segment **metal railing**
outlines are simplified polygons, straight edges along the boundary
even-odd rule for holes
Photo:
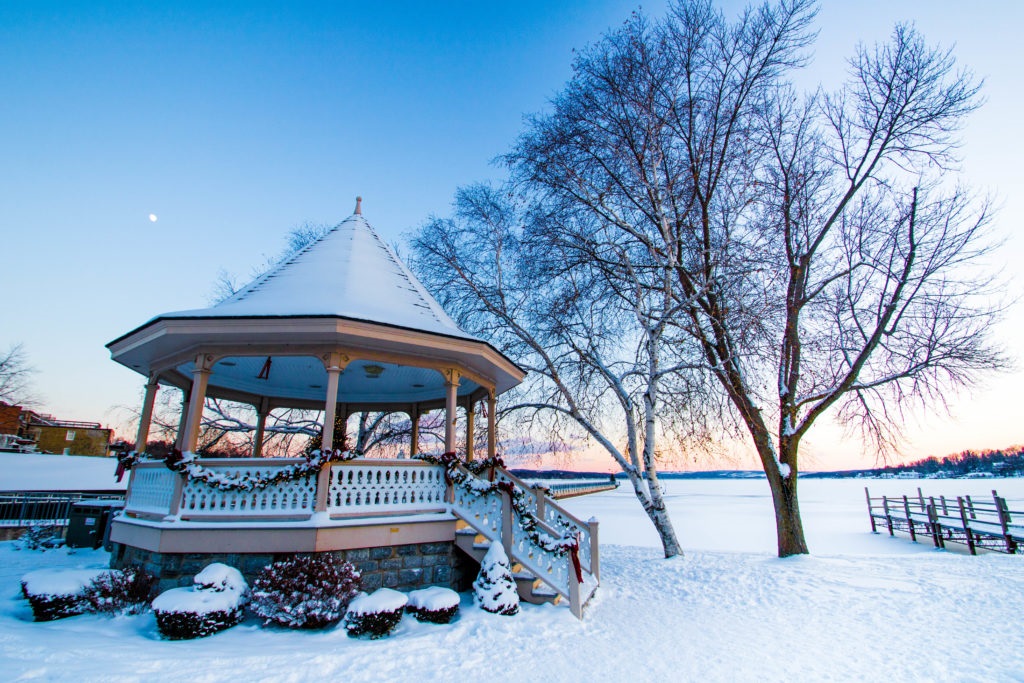
[[[9,527],[20,527],[41,524],[60,526],[68,526],[72,506],[80,501],[102,499],[107,500],[124,497],[122,493],[94,492],[1,492],[0,497],[0,526]]]

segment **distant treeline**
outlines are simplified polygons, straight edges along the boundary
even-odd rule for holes
[[[968,450],[938,458],[934,456],[908,463],[867,470],[857,470],[819,474],[819,476],[894,476],[904,473],[914,473],[924,476],[947,477],[954,478],[975,475],[1012,476],[1024,476],[1024,446],[1012,446],[1001,449],[976,451]]]

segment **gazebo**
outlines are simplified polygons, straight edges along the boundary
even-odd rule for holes
[[[115,361],[148,378],[136,441],[140,449],[147,441],[157,390],[163,384],[185,392],[176,445],[185,453],[195,452],[207,397],[252,404],[258,414],[252,459],[196,459],[188,474],[170,469],[161,462],[140,462],[132,468],[125,513],[112,524],[113,565],[142,564],[158,575],[165,586],[185,583],[209,561],[224,561],[251,575],[277,557],[288,553],[335,552],[359,566],[367,588],[458,584],[467,560],[478,560],[489,541],[500,540],[519,565],[522,595],[529,600],[554,600],[564,595],[578,614],[598,577],[596,524],[579,522],[538,490],[526,486],[494,462],[497,443],[495,402],[498,395],[522,382],[525,373],[491,345],[462,331],[363,217],[358,197],[354,214],[226,300],[209,308],[163,313],[106,345]],[[445,452],[455,452],[458,408],[465,410],[466,448],[460,459],[441,461],[358,459],[324,464],[313,474],[303,459],[261,458],[267,415],[279,407],[323,410],[322,444],[333,445],[336,418],[362,411],[406,412],[412,421],[409,454],[419,453],[419,417],[429,410],[445,410]],[[486,492],[473,465],[477,406],[487,403]]]

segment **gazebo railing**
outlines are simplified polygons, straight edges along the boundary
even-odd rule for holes
[[[446,506],[446,485],[443,467],[414,461],[373,461],[364,460],[333,464],[331,468],[327,507],[327,511],[331,516],[346,515],[388,514],[410,512],[420,512],[432,509],[442,510]]]
[[[191,520],[307,519],[316,512],[318,480],[316,476],[276,482],[247,490],[211,484],[199,479],[186,479],[156,462],[144,462],[134,466],[126,504],[126,513],[136,516]],[[446,503],[446,487],[443,467],[414,461],[374,460],[360,459],[331,464],[327,483],[326,512],[330,517],[373,516],[444,510]],[[204,468],[225,481],[241,479],[270,480],[278,470],[303,461],[290,459],[212,459],[200,461]]]

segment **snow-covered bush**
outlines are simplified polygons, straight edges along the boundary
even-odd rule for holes
[[[481,564],[481,570],[473,584],[475,603],[486,611],[503,615],[516,615],[519,610],[519,597],[508,558],[500,543],[493,541]]]
[[[87,588],[95,578],[106,571],[102,569],[43,569],[28,573],[22,577],[21,583],[22,593],[29,601],[36,621],[48,621],[81,614],[89,609],[89,604],[85,596]]]
[[[152,593],[157,583],[157,578],[142,568],[133,566],[122,569],[114,569],[100,573],[86,588],[84,596],[91,612],[118,612],[132,614],[141,612],[148,604]]]
[[[209,635],[233,626],[241,620],[243,608],[247,599],[248,586],[238,570],[220,563],[212,563],[196,575],[192,587],[170,589],[157,597],[152,603],[160,632],[170,639],[188,639]]]
[[[410,592],[408,598],[407,611],[412,614],[420,621],[441,624],[448,624],[459,611],[460,597],[458,593],[448,588],[434,586]]]
[[[294,628],[321,628],[337,623],[343,617],[350,602],[360,592],[360,575],[353,565],[327,553],[317,555],[297,556],[271,564],[264,568],[253,582],[250,607],[254,613],[263,619],[265,625],[274,624]]]
[[[387,588],[381,588],[369,595],[363,593],[351,601],[345,616],[345,626],[349,636],[354,637],[368,635],[372,638],[380,638],[388,635],[398,624],[407,601],[406,594]]]
[[[35,524],[28,527],[14,543],[14,549],[21,550],[43,551],[63,547],[65,544],[60,527],[50,524]]]

